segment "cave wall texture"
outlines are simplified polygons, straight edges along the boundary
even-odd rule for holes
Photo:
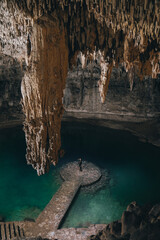
[[[92,117],[97,116],[98,118],[100,113],[107,119],[114,119],[126,121],[143,121],[159,117],[160,113],[160,78],[153,79],[147,75],[141,82],[137,76],[134,77],[133,91],[130,90],[128,75],[122,65],[117,68],[113,68],[109,87],[106,98],[104,103],[101,102],[100,98],[98,82],[101,75],[101,70],[99,65],[95,62],[88,63],[87,67],[83,69],[79,60],[78,62],[79,65],[70,70],[66,79],[66,84],[63,98],[63,102],[65,113],[71,114],[86,113],[91,114]],[[11,57],[5,55],[1,55],[0,91],[1,91],[0,97],[1,121],[14,120],[22,119],[24,118],[20,101],[21,101],[21,83],[24,73],[21,69],[21,67],[17,61]]]
[[[123,0],[119,1],[113,0],[83,0],[71,1],[63,0],[59,1],[45,0],[25,0],[21,1],[15,0],[1,0],[0,5],[1,18],[0,23],[0,52],[1,70],[0,75],[1,93],[0,97],[1,121],[23,118],[22,109],[24,114],[24,128],[27,146],[27,162],[34,167],[39,175],[49,170],[50,164],[57,164],[59,152],[61,145],[60,132],[63,109],[71,115],[77,113],[90,113],[94,116],[123,121],[142,121],[152,118],[159,118],[160,103],[160,51],[159,40],[160,7],[159,1],[131,1]],[[20,84],[22,96],[20,94]],[[21,106],[19,103],[21,98]]]
[[[21,86],[21,82],[23,74],[21,70],[20,64],[19,64],[17,60],[9,56],[5,55],[0,55],[0,110],[1,112],[0,117],[0,121],[7,121],[21,118],[22,116],[22,110],[20,102],[21,96],[21,89],[20,91]]]
[[[155,117],[159,117],[160,109],[160,78],[152,79],[149,76],[144,78],[143,81],[139,81],[138,76],[134,75],[134,79],[133,88],[131,92],[130,90],[129,77],[125,70],[123,66],[119,66],[119,68],[113,68],[110,81],[109,86],[106,97],[104,103],[101,102],[101,98],[99,92],[99,87],[98,83],[101,76],[101,72],[100,65],[99,65],[93,61],[88,64],[86,68],[82,68],[80,64],[71,71],[69,73],[66,81],[66,85],[64,97],[64,106],[66,111],[75,113],[81,112],[94,113],[95,116],[101,113],[105,117],[109,119],[114,119],[128,121],[140,121]]]

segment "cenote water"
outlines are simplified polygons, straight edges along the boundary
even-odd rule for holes
[[[160,201],[160,193],[159,188],[160,176],[159,172],[160,164],[159,159],[160,153],[160,149],[150,144],[140,142],[138,138],[127,132],[100,127],[96,127],[85,123],[68,122],[62,124],[62,144],[65,151],[65,156],[60,161],[57,167],[52,167],[50,172],[43,176],[38,177],[35,170],[26,164],[25,155],[25,141],[24,134],[21,127],[0,130],[0,215],[4,216],[6,221],[21,220],[25,218],[36,218],[43,209],[60,186],[62,182],[59,176],[59,170],[62,165],[70,161],[74,161],[79,157],[92,162],[104,170],[109,171],[110,177],[110,181],[105,183],[103,187],[94,192],[81,190],[74,200],[65,218],[61,227],[86,227],[90,224],[99,223],[108,223],[120,218],[122,213],[130,202],[134,200],[140,204],[151,203],[155,203]]]

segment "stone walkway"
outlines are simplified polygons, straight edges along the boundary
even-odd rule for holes
[[[53,197],[49,203],[36,220],[36,224],[31,228],[28,228],[25,232],[26,236],[34,237],[35,236],[40,236],[43,238],[49,238],[54,236],[55,232],[58,228],[66,212],[72,201],[80,186],[80,181],[76,180],[72,181],[65,181],[62,185],[58,191]]]
[[[63,240],[66,239],[70,240],[72,239],[76,240],[81,239],[87,239],[87,236],[95,232],[96,226],[93,231],[93,224],[91,228],[86,228],[76,229],[72,228],[66,229],[58,229],[63,218],[65,214],[72,202],[80,186],[84,186],[92,184],[98,181],[101,177],[101,173],[98,167],[91,163],[83,162],[82,167],[82,173],[79,169],[77,162],[72,162],[67,164],[61,169],[60,174],[64,181],[60,188],[42,212],[38,217],[35,222],[18,222],[13,222],[17,227],[17,223],[22,227],[17,228],[17,235],[14,234],[14,231],[10,231],[9,223],[4,223],[8,226],[7,235],[6,234],[6,228],[4,227],[0,229],[0,239],[4,240],[5,239],[17,239],[23,234],[22,236],[28,238],[34,238],[40,236],[43,238]],[[106,225],[94,225],[100,227],[100,229]]]

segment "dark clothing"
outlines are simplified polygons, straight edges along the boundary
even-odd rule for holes
[[[79,168],[81,172],[82,170],[82,159],[80,157],[79,162]]]

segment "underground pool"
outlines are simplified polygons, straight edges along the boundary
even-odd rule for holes
[[[109,129],[101,126],[93,126],[88,123],[76,122],[63,122],[61,131],[62,137],[62,144],[65,154],[56,167],[51,167],[49,174],[38,177],[36,171],[32,167],[26,164],[25,153],[26,148],[25,141],[25,137],[21,126],[3,129],[0,130],[0,216],[7,221],[21,221],[25,219],[35,219],[44,208],[62,183],[59,173],[60,169],[63,165],[80,157],[84,160],[94,163],[101,169],[104,176],[100,184],[94,187],[82,188],[76,196],[60,227],[86,227],[90,224],[99,223],[108,223],[120,218],[127,205],[132,201],[136,201],[140,204],[156,203],[160,201],[159,183],[160,181],[159,169],[160,165],[159,159],[160,153],[160,148],[154,146],[148,143],[140,142],[137,137],[126,131]]]

